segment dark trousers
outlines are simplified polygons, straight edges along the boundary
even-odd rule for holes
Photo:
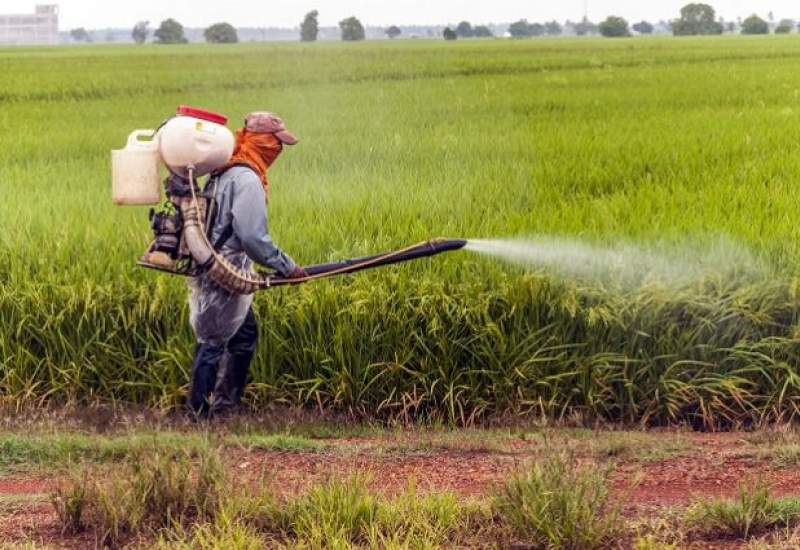
[[[196,415],[204,417],[212,413],[218,413],[238,407],[246,386],[250,366],[255,350],[258,338],[258,325],[252,308],[248,313],[243,324],[236,333],[226,344],[218,346],[200,343],[196,346],[191,376],[191,386],[189,398],[189,405]],[[209,398],[213,391],[213,400]]]

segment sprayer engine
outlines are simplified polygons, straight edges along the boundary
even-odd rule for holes
[[[180,275],[189,276],[199,275],[202,270],[194,259],[184,238],[184,226],[182,210],[193,201],[190,181],[172,173],[163,183],[166,199],[160,210],[150,209],[151,228],[154,235],[154,240],[139,262],[140,265]],[[201,191],[195,182],[195,194],[201,218],[205,220],[209,212],[213,211],[214,200],[211,189]]]

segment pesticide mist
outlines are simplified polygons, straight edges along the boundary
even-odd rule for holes
[[[749,281],[766,276],[768,272],[767,266],[743,246],[726,239],[716,239],[710,242],[685,244],[673,244],[659,243],[646,247],[629,243],[623,243],[611,246],[601,246],[566,238],[537,237],[529,239],[470,240],[465,249],[529,268],[540,268],[569,278],[606,283],[627,287],[656,283],[679,286],[693,283],[708,277],[722,278],[727,282]]]

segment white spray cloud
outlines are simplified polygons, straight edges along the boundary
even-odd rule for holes
[[[745,247],[726,239],[715,239],[709,242],[677,245],[671,244],[654,244],[647,247],[630,243],[622,243],[611,246],[602,246],[567,238],[545,237],[526,239],[484,240],[470,240],[466,248],[471,251],[523,266],[551,271],[565,277],[586,280],[601,281],[627,287],[653,283],[684,285],[699,281],[706,277],[721,277],[731,281],[750,280],[767,275],[769,268]]]

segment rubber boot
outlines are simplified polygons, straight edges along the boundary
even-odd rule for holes
[[[218,365],[224,353],[224,347],[207,344],[197,344],[192,368],[189,401],[189,405],[193,413],[199,418],[206,418],[210,411],[209,397],[215,386],[217,378]]]
[[[214,415],[233,412],[240,407],[242,397],[246,387],[250,367],[255,351],[258,339],[258,325],[254,313],[250,309],[241,327],[227,345],[227,349],[222,358],[214,390],[214,399],[212,409]]]

